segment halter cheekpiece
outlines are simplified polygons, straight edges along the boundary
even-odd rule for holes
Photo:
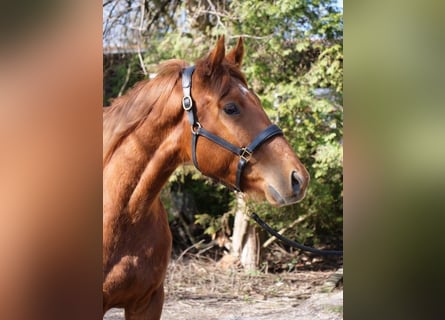
[[[187,114],[191,126],[192,138],[192,159],[195,167],[199,170],[196,154],[197,141],[199,136],[202,136],[230,151],[239,157],[236,175],[235,189],[241,192],[241,188],[240,184],[243,170],[249,161],[254,151],[261,146],[262,143],[277,135],[283,135],[282,129],[275,125],[271,125],[259,133],[255,139],[246,147],[238,147],[218,136],[204,129],[198,121],[193,106],[193,100],[191,96],[192,75],[195,69],[195,65],[182,70],[182,80],[183,94],[182,105]]]

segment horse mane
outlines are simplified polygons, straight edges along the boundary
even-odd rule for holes
[[[143,80],[139,82],[131,89],[127,91],[125,95],[119,97],[112,100],[111,106],[103,108],[103,163],[105,164],[111,157],[113,153],[127,136],[141,125],[153,109],[156,103],[165,104],[172,92],[177,82],[180,78],[182,69],[187,65],[184,61],[175,59],[166,61],[159,66],[157,76],[150,80]]]
[[[181,60],[173,59],[165,62],[160,65],[156,77],[150,80],[144,80],[139,82],[124,95],[112,100],[111,106],[103,108],[103,164],[105,165],[109,160],[114,152],[124,140],[129,135],[145,121],[156,104],[165,105],[171,95],[176,84],[181,78],[182,69],[187,66],[186,62]],[[220,96],[224,95],[230,88],[230,82],[231,78],[237,79],[247,86],[247,83],[243,73],[234,65],[224,60],[220,67],[211,75],[206,84],[212,92],[219,92]],[[202,59],[196,62],[196,71],[202,79],[206,77],[208,64],[206,59]]]

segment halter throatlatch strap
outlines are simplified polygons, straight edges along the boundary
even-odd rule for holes
[[[240,157],[238,164],[236,175],[235,189],[241,192],[241,179],[243,170],[249,161],[254,151],[263,143],[269,139],[277,135],[282,135],[283,133],[279,127],[275,125],[271,125],[261,132],[258,135],[247,147],[238,147],[218,136],[204,129],[197,120],[193,106],[193,102],[191,95],[192,75],[196,67],[193,66],[183,69],[182,76],[183,97],[182,104],[183,108],[186,112],[191,126],[192,138],[192,160],[196,168],[200,171],[198,164],[196,155],[197,141],[199,136],[202,136]]]
[[[200,171],[198,164],[196,156],[196,150],[197,142],[199,134],[197,134],[197,130],[201,127],[200,123],[195,119],[195,112],[193,106],[193,101],[191,95],[192,75],[195,69],[195,65],[187,68],[183,69],[182,74],[182,78],[183,96],[182,105],[187,114],[189,122],[191,126],[192,136],[192,159],[195,166]]]

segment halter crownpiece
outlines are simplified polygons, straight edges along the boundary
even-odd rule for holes
[[[254,151],[260,147],[267,140],[277,135],[283,135],[282,129],[275,125],[271,125],[258,134],[256,138],[246,147],[238,147],[218,136],[206,130],[202,126],[197,120],[193,106],[193,100],[191,96],[192,75],[195,69],[195,65],[182,70],[182,79],[183,95],[182,105],[187,114],[191,126],[192,136],[192,159],[195,167],[199,170],[196,154],[197,141],[199,136],[202,136],[239,156],[239,160],[237,168],[235,187],[235,190],[242,191],[240,184],[243,170],[249,161]]]

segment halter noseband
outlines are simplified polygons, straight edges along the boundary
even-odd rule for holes
[[[238,147],[232,144],[220,137],[215,135],[203,128],[197,120],[193,106],[193,101],[191,97],[191,93],[192,75],[195,69],[195,65],[187,68],[183,69],[182,75],[183,97],[182,103],[183,109],[187,112],[192,134],[192,159],[195,166],[200,171],[196,156],[196,149],[198,137],[202,136],[208,139],[226,149],[239,156],[239,160],[237,168],[235,189],[241,192],[241,178],[243,170],[249,161],[254,151],[261,146],[262,143],[277,135],[283,135],[282,129],[275,125],[271,125],[257,135],[257,136],[247,147]]]

